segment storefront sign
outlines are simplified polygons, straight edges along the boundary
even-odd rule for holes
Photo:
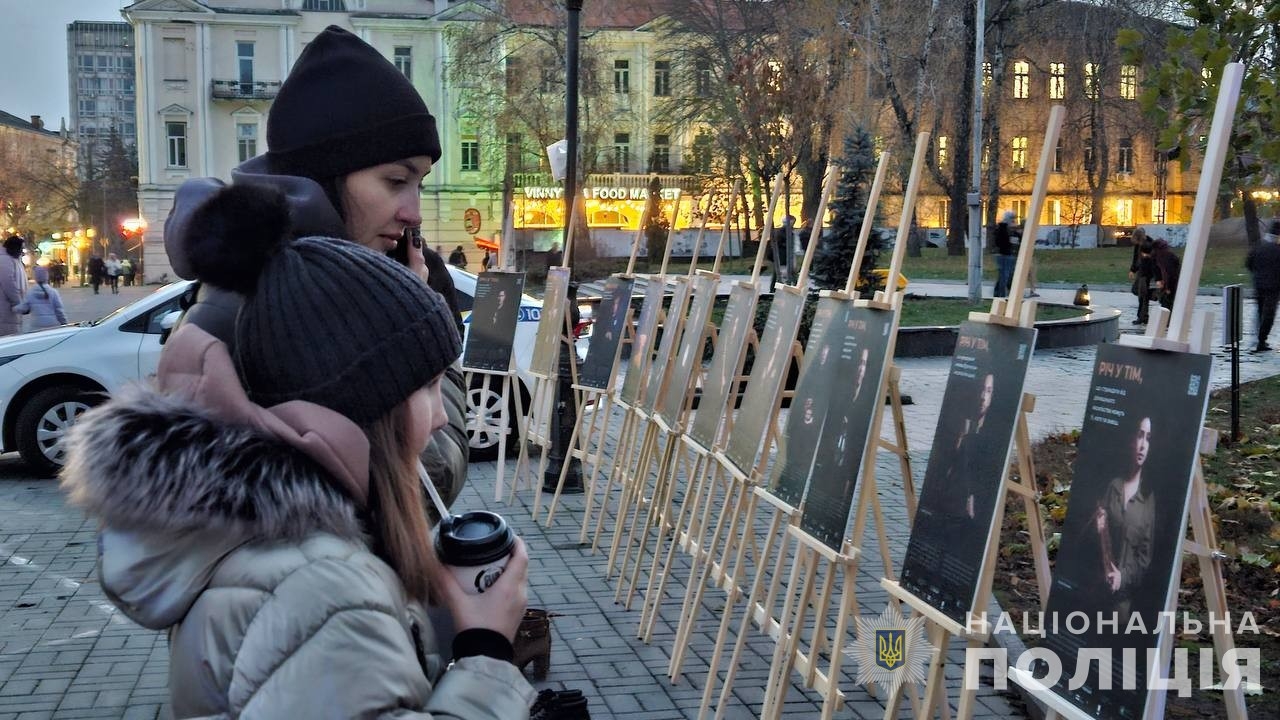
[[[584,199],[593,200],[646,200],[649,196],[648,189],[643,187],[635,188],[600,186],[583,187],[581,192]],[[525,197],[529,199],[563,199],[564,189],[557,187],[525,187],[521,189]],[[660,198],[667,201],[679,199],[681,192],[679,188],[661,188],[660,193]]]

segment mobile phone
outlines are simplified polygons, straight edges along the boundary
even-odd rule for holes
[[[401,237],[397,242],[396,247],[387,253],[393,259],[405,266],[409,266],[409,248],[411,243],[414,248],[422,248],[422,238],[419,228],[411,227],[404,230]]]

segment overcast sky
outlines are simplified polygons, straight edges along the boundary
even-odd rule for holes
[[[70,118],[66,25],[75,20],[104,20],[123,21],[119,9],[130,4],[132,0],[0,0],[0,109],[23,118],[39,114],[49,129],[57,130],[61,118]]]

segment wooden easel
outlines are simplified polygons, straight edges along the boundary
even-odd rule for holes
[[[1193,323],[1192,309],[1203,266],[1209,231],[1243,75],[1243,65],[1231,62],[1224,68],[1207,146],[1172,313],[1161,307],[1153,308],[1147,332],[1141,336],[1123,336],[1119,342],[1132,347],[1209,354],[1212,334],[1212,316],[1203,311]],[[1192,476],[1188,511],[1192,539],[1183,538],[1183,549],[1196,557],[1210,613],[1218,618],[1227,618],[1226,592],[1219,562],[1225,556],[1218,550],[1201,462],[1197,456]],[[1073,720],[1085,720],[1088,715],[1039,681],[1030,673],[1011,666],[1008,676],[1048,707],[1047,720],[1063,717]],[[1222,690],[1227,719],[1244,720],[1247,716],[1243,687]],[[1230,633],[1218,625],[1211,628],[1216,659],[1220,667],[1226,653],[1234,649],[1234,641]],[[1167,667],[1172,653],[1172,638],[1166,636],[1161,644],[1160,667]],[[1148,717],[1154,717],[1163,707],[1163,690],[1159,690],[1158,701],[1148,708]],[[1174,613],[1179,594],[1174,588],[1164,612]],[[1181,578],[1181,553],[1174,562],[1174,578]],[[1203,439],[1206,434],[1216,442],[1216,432],[1202,428],[1202,453],[1206,444]]]
[[[584,463],[590,462],[591,468],[585,490],[582,528],[579,543],[585,543],[588,524],[590,518],[598,466],[602,460],[610,423],[622,348],[631,336],[632,311],[629,304],[623,324],[623,335],[615,349],[608,380],[603,387],[597,387],[575,384],[574,388],[579,397],[579,408],[592,407],[591,420],[586,433],[582,432],[585,413],[579,411],[568,445],[568,458],[578,458]],[[634,269],[639,247],[648,218],[647,202],[634,237],[626,271],[613,277],[630,283],[634,282]],[[555,493],[549,506],[545,526],[551,527],[556,509],[560,500],[571,465],[568,461],[562,467]],[[594,460],[590,458],[588,449],[594,439],[596,449]]]
[[[1064,108],[1058,104],[1051,109],[1029,209],[1008,299],[995,298],[990,313],[971,313],[970,321],[1033,329],[1036,304],[1033,300],[1023,303],[1023,294],[1031,262],[1039,216],[1044,203],[1052,164],[1052,154],[1058,143]],[[949,713],[945,680],[947,649],[952,638],[966,638],[972,646],[985,643],[989,632],[986,627],[973,628],[957,622],[887,576],[880,581],[893,601],[900,602],[926,618],[928,641],[937,651],[932,656],[927,675],[922,713],[930,719],[939,701],[944,719]],[[1026,506],[1033,555],[1042,601],[1048,598],[1049,582],[1048,560],[1036,497],[1030,439],[1027,430],[1027,415],[1034,409],[1034,396],[1024,395],[1014,430],[1021,483],[1010,480],[1009,462],[1002,463],[1001,486],[1009,493],[1020,494]],[[996,506],[987,544],[987,553],[982,562],[974,604],[967,611],[968,618],[984,615],[990,601],[1007,495],[1002,495]],[[962,689],[958,720],[966,720],[971,716],[977,688]],[[903,687],[899,685],[888,697],[884,717],[889,720],[897,719]]]

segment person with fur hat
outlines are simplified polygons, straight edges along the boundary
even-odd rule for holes
[[[194,322],[177,327],[164,350],[154,385],[134,385],[84,415],[68,435],[68,461],[61,480],[70,501],[100,521],[100,575],[103,591],[120,611],[144,627],[168,631],[170,704],[174,717],[309,718],[525,718],[535,692],[511,661],[513,638],[523,616],[527,593],[527,551],[518,539],[503,574],[483,594],[467,594],[433,552],[417,457],[445,416],[439,387],[445,370],[460,354],[461,342],[444,301],[403,265],[352,242],[324,237],[292,237],[287,204],[279,193],[234,185],[216,193],[193,216],[197,222],[244,212],[227,232],[203,237],[188,249],[193,276],[242,297],[228,346]],[[429,596],[449,610],[458,632],[449,648],[442,648],[422,609]]]
[[[4,242],[4,253],[0,258],[0,289],[6,302],[0,308],[0,336],[22,333],[22,320],[20,314],[13,309],[25,300],[28,282],[24,264],[21,259],[24,253],[25,241],[20,235],[11,235]]]
[[[31,330],[40,330],[67,324],[68,320],[58,291],[49,285],[50,273],[46,266],[37,266],[33,273],[37,287],[27,294],[24,301],[13,308],[14,312],[23,315],[30,314],[32,318]]]
[[[426,262],[420,236],[407,232],[421,224],[420,185],[442,153],[434,118],[413,85],[378,51],[348,31],[331,25],[308,43],[281,86],[267,117],[268,152],[240,165],[231,172],[232,185],[284,193],[294,236],[320,235],[348,239],[382,254],[393,249],[401,238],[408,240],[408,264],[436,290],[450,300],[455,288],[443,262]],[[467,474],[469,444],[466,429],[466,388],[459,365],[448,368],[443,391],[450,422],[432,438],[422,460],[448,503],[462,490]],[[225,184],[214,177],[188,180],[177,190],[174,207],[165,225],[165,248],[177,276],[192,278],[189,256],[192,245],[209,236],[222,234],[235,220],[203,214],[210,225],[197,225],[191,220]],[[203,281],[181,323],[195,323],[226,343],[234,342],[230,332],[240,301],[236,294]],[[428,264],[443,270],[428,273]]]

